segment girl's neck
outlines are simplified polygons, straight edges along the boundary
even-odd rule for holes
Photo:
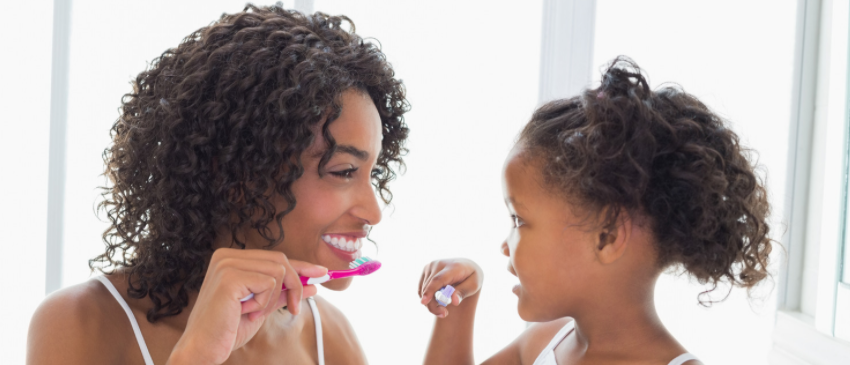
[[[659,318],[654,303],[654,288],[657,277],[642,288],[633,286],[625,290],[613,289],[595,296],[592,304],[574,314],[576,340],[581,350],[588,355],[596,353],[609,355],[618,353],[631,354],[661,347],[666,348],[675,347],[675,352],[684,350],[667,330]]]

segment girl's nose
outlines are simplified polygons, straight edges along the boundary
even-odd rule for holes
[[[503,255],[508,256],[510,256],[509,246],[508,246],[507,242],[503,242],[501,245],[501,248]]]

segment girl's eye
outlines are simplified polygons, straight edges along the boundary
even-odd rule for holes
[[[337,177],[348,179],[352,177],[352,174],[358,170],[358,168],[349,168],[349,169],[338,171],[333,171],[329,173]]]
[[[524,223],[522,219],[516,215],[511,215],[511,219],[513,224],[513,228],[519,228],[520,226],[524,225]]]

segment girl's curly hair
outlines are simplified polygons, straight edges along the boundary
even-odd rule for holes
[[[386,184],[396,176],[391,164],[401,169],[408,129],[402,115],[410,109],[401,83],[379,47],[354,34],[354,22],[344,16],[331,16],[321,13],[306,15],[277,6],[259,7],[248,4],[240,14],[223,14],[219,20],[187,36],[177,48],[168,49],[133,81],[133,91],[123,96],[120,116],[111,129],[112,143],[103,155],[111,187],[105,187],[99,209],[104,210],[112,226],[103,233],[106,251],[89,262],[91,269],[124,268],[130,276],[129,297],[150,299],[154,305],[146,315],[149,322],[180,313],[188,302],[188,291],[200,289],[218,227],[228,228],[237,247],[246,247],[236,233],[244,228],[256,229],[272,248],[284,238],[266,227],[275,220],[280,228],[282,219],[297,204],[290,187],[304,172],[300,155],[315,141],[315,127],[326,118],[322,131],[329,148],[320,161],[320,170],[337,148],[327,126],[341,113],[340,94],[352,88],[370,96],[379,111],[384,139],[372,182],[386,204],[393,198]],[[287,209],[277,212],[271,200],[278,194],[288,203]]]
[[[591,214],[602,214],[602,225],[613,225],[623,210],[649,218],[656,242],[659,266],[664,267],[679,264],[702,283],[713,285],[712,290],[720,283],[727,282],[737,286],[751,288],[768,276],[767,268],[772,245],[766,220],[770,210],[766,190],[751,161],[751,151],[740,145],[738,136],[726,127],[727,123],[696,98],[675,85],[652,91],[639,67],[631,60],[621,55],[609,65],[598,88],[586,90],[579,96],[550,102],[539,108],[521,133],[520,141],[530,156],[540,163],[547,186],[588,208]]]

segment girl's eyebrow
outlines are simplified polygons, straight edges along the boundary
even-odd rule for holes
[[[508,197],[507,197],[505,201],[506,205],[510,205],[523,209],[525,208],[523,204],[517,201],[514,197],[510,196]]]

